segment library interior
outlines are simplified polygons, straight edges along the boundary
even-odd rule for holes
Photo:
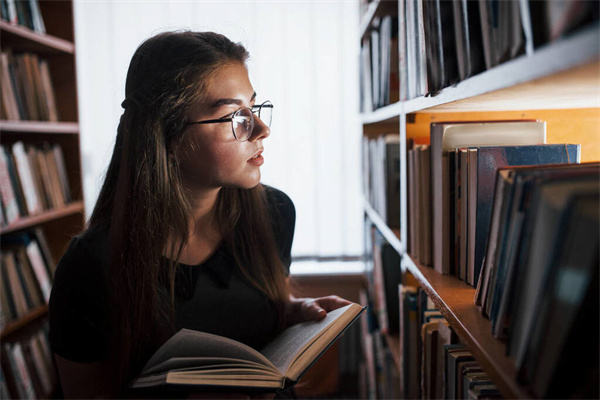
[[[56,399],[74,397],[56,346],[64,332],[57,328],[57,292],[63,256],[89,228],[97,198],[112,190],[102,187],[124,115],[127,71],[139,45],[163,32],[216,32],[245,47],[250,55],[244,63],[255,91],[249,108],[234,110],[216,122],[231,122],[232,142],[240,147],[237,117],[253,122],[248,143],[257,127],[267,126],[260,177],[267,200],[282,195],[291,205],[295,218],[283,233],[275,223],[267,251],[275,252],[281,236],[294,241],[274,264],[288,266],[286,296],[303,305],[327,307],[324,299],[337,299],[323,320],[295,319],[288,326],[281,322],[276,337],[261,349],[225,334],[182,329],[150,351],[122,393],[137,398],[184,398],[190,393],[225,398],[362,399],[473,399],[600,398],[600,2],[594,0],[305,0],[174,1],[0,0],[0,356],[0,399]],[[259,283],[283,278],[248,274],[233,251],[231,283],[219,289],[232,293],[236,274],[263,297],[279,317],[287,315]],[[205,271],[216,266],[170,262],[170,280],[181,270]],[[179,292],[171,287],[171,310],[179,314]],[[91,267],[83,262],[77,274],[90,281]],[[113,233],[112,237],[152,236],[138,231]],[[93,304],[92,315],[101,301],[86,295]],[[73,364],[97,362],[74,357]],[[154,64],[170,65],[170,58]],[[192,272],[200,280],[208,274]]]

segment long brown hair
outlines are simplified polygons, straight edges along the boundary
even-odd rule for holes
[[[98,200],[90,220],[90,226],[108,226],[110,267],[110,355],[117,366],[120,381],[124,383],[138,371],[158,340],[157,336],[165,322],[170,335],[173,328],[174,286],[176,265],[188,238],[192,202],[183,187],[175,154],[178,147],[185,143],[186,112],[193,103],[201,100],[206,83],[218,68],[233,63],[246,64],[248,53],[245,48],[216,33],[183,31],[163,33],[146,40],[136,51],[129,66],[125,91],[124,112],[120,119],[114,150]],[[262,185],[251,189],[221,188],[217,202],[217,216],[225,242],[245,276],[274,302],[280,311],[288,297],[284,268],[277,252]],[[165,255],[170,255],[170,262],[165,262]]]

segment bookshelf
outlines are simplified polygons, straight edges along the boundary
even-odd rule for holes
[[[50,279],[55,265],[68,245],[71,237],[84,229],[85,222],[80,153],[73,11],[72,1],[36,1],[17,5],[21,7],[27,7],[32,16],[41,16],[45,29],[41,30],[27,25],[23,20],[3,8],[0,29],[2,53],[9,52],[15,58],[25,54],[33,55],[40,63],[38,68],[42,71],[42,62],[46,62],[51,88],[54,94],[54,105],[49,98],[47,87],[42,90],[38,85],[35,89],[38,97],[38,108],[44,101],[48,108],[54,107],[57,118],[48,117],[49,113],[34,120],[30,114],[25,114],[19,109],[18,118],[8,116],[4,110],[0,125],[0,142],[5,152],[10,152],[14,143],[22,143],[27,151],[31,148],[58,150],[54,160],[63,162],[62,175],[55,175],[55,186],[51,186],[48,176],[52,167],[58,174],[61,168],[38,161],[35,165],[38,176],[46,176],[44,186],[38,186],[37,194],[43,193],[46,199],[43,207],[34,212],[19,210],[17,217],[9,222],[5,216],[0,231],[3,246],[18,237],[31,235],[41,248]],[[39,342],[35,336],[45,337],[48,309],[46,300],[42,299],[42,304],[37,304],[17,316],[3,314],[3,322],[0,337],[3,345],[2,367],[5,378],[2,389],[10,392],[11,398],[23,398],[23,385],[14,383],[28,381],[19,373],[8,371],[16,358],[6,345],[14,346],[18,344],[23,346],[29,379],[34,385],[37,398],[50,398],[56,395],[58,384],[51,354],[45,353],[46,358],[42,364],[47,365],[49,370],[33,372],[31,355],[40,353],[27,353]],[[13,73],[10,77],[13,87],[17,87],[16,79],[26,79]],[[10,284],[3,264],[2,277],[5,285]],[[62,200],[56,200],[57,193],[50,193],[61,188],[63,193]],[[36,274],[38,287],[43,292],[41,280]],[[39,368],[40,359],[33,357]],[[45,237],[42,244],[37,235]],[[7,210],[4,203],[2,213]],[[38,6],[39,14],[33,9]],[[15,190],[15,198],[20,194]],[[31,267],[35,262],[29,261]]]
[[[422,95],[392,103],[373,110],[361,110],[364,138],[390,132],[400,135],[400,229],[392,229],[369,202],[367,196],[362,200],[366,223],[375,227],[401,256],[400,268],[403,275],[403,283],[414,278],[462,341],[470,350],[505,398],[530,398],[535,397],[526,385],[521,384],[516,380],[517,371],[513,358],[506,355],[507,349],[506,341],[493,338],[490,320],[483,317],[474,303],[475,288],[453,276],[439,274],[433,267],[421,265],[408,251],[407,240],[409,236],[409,214],[407,142],[409,138],[429,141],[429,123],[439,121],[455,121],[487,119],[552,118],[552,124],[548,121],[548,138],[550,143],[582,143],[582,161],[600,161],[598,131],[600,116],[600,49],[598,45],[600,26],[596,20],[562,38],[534,48],[531,37],[526,37],[523,54],[495,66],[443,89],[432,95]],[[386,2],[371,1],[364,8],[360,23],[360,41],[364,43],[374,19],[386,15],[401,16],[407,3],[403,0]],[[576,122],[588,130],[587,136],[573,129],[566,133],[556,133],[574,118],[581,118],[585,122]],[[410,74],[404,70],[400,83],[410,79]],[[389,344],[396,343],[397,337],[385,337]],[[402,363],[402,355],[398,353],[398,366]],[[527,1],[520,1],[521,6],[527,5]],[[391,347],[397,354],[401,349]],[[400,59],[402,72],[402,49]]]

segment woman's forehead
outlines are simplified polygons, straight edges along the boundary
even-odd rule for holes
[[[255,96],[255,92],[249,79],[248,72],[244,65],[236,63],[223,66],[216,71],[210,78],[206,87],[205,100],[205,104],[211,107],[217,107],[229,104],[238,104],[242,105],[251,102]]]

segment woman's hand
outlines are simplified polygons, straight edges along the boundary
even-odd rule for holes
[[[287,304],[284,316],[286,327],[302,322],[316,320],[320,320],[324,318],[328,312],[342,307],[351,304],[351,302],[335,295],[317,298],[296,298],[290,295],[289,303]]]

